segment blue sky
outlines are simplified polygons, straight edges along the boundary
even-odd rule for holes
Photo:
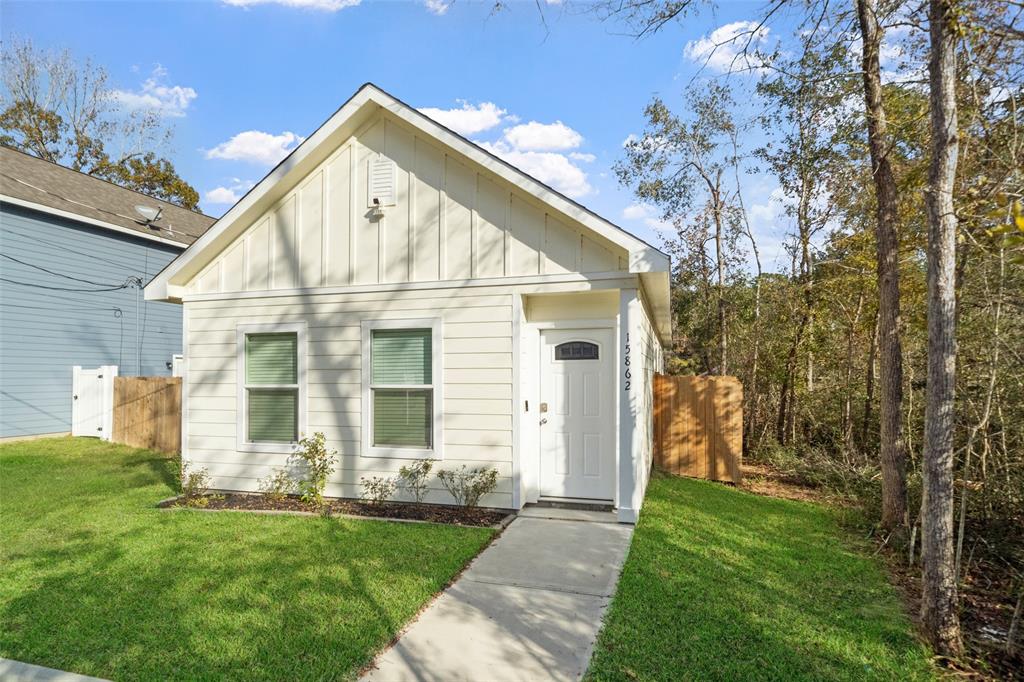
[[[354,0],[237,0],[194,2],[9,2],[0,3],[3,36],[28,38],[42,48],[66,48],[105,67],[126,106],[158,106],[176,131],[168,154],[184,177],[200,191],[203,211],[218,217],[283,155],[333,113],[363,83],[369,80],[415,107],[431,109],[431,114],[652,243],[661,244],[661,226],[650,208],[637,204],[627,189],[619,187],[611,169],[628,135],[641,132],[643,107],[655,93],[678,105],[683,88],[694,78],[715,77],[715,65],[729,56],[722,47],[707,61],[712,32],[761,15],[761,2],[733,2],[639,41],[624,35],[622,25],[603,23],[579,6],[545,5],[546,30],[533,2],[511,2],[504,11],[491,15],[492,2],[358,2]],[[782,266],[780,206],[772,179],[754,175],[745,180],[746,203],[769,260]]]

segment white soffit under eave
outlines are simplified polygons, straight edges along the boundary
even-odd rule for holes
[[[370,83],[363,86],[329,119],[266,176],[194,243],[153,278],[145,290],[146,300],[163,300],[180,297],[179,290],[239,235],[288,188],[311,171],[358,128],[379,106],[547,204],[572,220],[586,227],[629,252],[629,271],[634,273],[669,272],[669,257],[657,249],[577,204],[519,170],[497,158]]]

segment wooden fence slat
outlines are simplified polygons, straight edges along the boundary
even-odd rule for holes
[[[742,437],[742,384],[734,377],[708,377],[655,375],[653,384],[654,400],[654,445],[655,462],[659,468],[673,474],[739,483],[741,479]]]
[[[113,441],[127,445],[172,453],[180,452],[181,442],[181,379],[172,377],[116,377],[114,381],[114,416]]]

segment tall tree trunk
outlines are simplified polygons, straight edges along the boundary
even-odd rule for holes
[[[872,405],[874,400],[875,374],[875,368],[877,351],[879,316],[877,307],[873,319],[866,370],[866,388],[860,436],[860,450],[863,452],[867,450]]]
[[[897,188],[888,155],[889,143],[881,80],[879,55],[883,33],[878,21],[876,0],[856,0],[863,45],[862,63],[869,145],[877,205],[876,228],[877,272],[879,291],[880,417],[880,460],[882,475],[882,527],[887,530],[905,532],[908,525],[906,479],[906,454],[901,417],[903,390],[902,355],[900,331],[899,244],[897,229]]]
[[[847,331],[844,377],[845,381],[844,395],[842,407],[842,431],[844,444],[845,456],[848,460],[854,452],[853,434],[854,432],[852,410],[853,392],[852,388],[853,382],[854,336],[863,310],[865,295],[862,287],[859,293],[856,307],[849,324]]]
[[[867,438],[870,433],[871,419],[871,407],[874,402],[874,362],[879,351],[879,309],[874,307],[874,316],[871,325],[871,339],[867,349],[867,370],[864,382],[864,412],[860,422],[860,452],[867,452]]]
[[[719,367],[718,374],[725,376],[728,372],[727,356],[728,352],[728,342],[726,322],[725,275],[725,266],[723,220],[724,203],[721,194],[722,168],[717,171],[712,192],[715,229],[715,237],[717,280],[717,316],[719,336]]]
[[[750,242],[756,268],[756,277],[754,285],[754,299],[751,362],[749,384],[744,392],[747,400],[748,409],[744,413],[745,422],[743,443],[744,455],[748,452],[754,439],[761,399],[759,388],[759,364],[761,328],[761,302],[762,268],[758,244],[751,228],[743,200],[739,172],[739,148],[735,127],[731,134],[733,150],[733,167],[736,186],[736,199],[743,221],[746,236]]]
[[[957,603],[957,589],[953,542],[953,443],[955,412],[956,314],[955,280],[957,219],[954,210],[953,195],[958,153],[957,108],[955,96],[956,46],[954,0],[929,0],[930,60],[929,65],[932,153],[926,202],[928,221],[928,366],[924,437],[922,518],[922,594],[921,613],[926,635],[938,653],[956,657],[962,650]]]

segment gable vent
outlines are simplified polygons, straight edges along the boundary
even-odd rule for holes
[[[392,160],[384,158],[378,158],[369,160],[368,177],[368,207],[375,206],[374,199],[379,200],[379,206],[385,206],[394,205],[396,201],[395,194],[396,181],[395,176],[395,166]]]

